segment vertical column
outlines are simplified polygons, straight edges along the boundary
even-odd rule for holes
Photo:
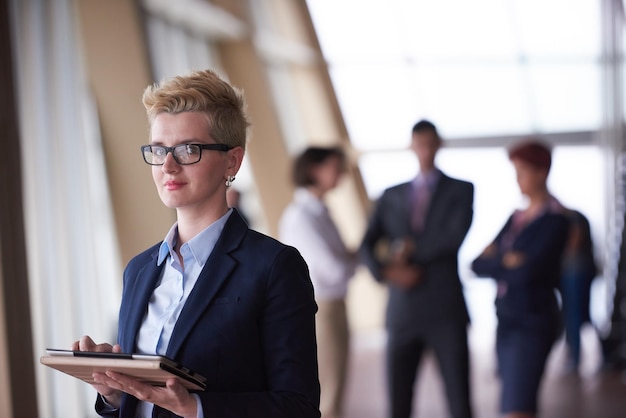
[[[0,69],[0,150],[0,230],[0,348],[0,416],[38,417],[32,342],[28,280],[27,271],[21,185],[21,157],[18,126],[13,85],[9,0],[0,0],[0,62],[4,62]]]

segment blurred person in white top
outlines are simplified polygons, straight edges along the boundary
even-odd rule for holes
[[[319,373],[321,392],[320,410],[323,418],[337,418],[342,416],[343,396],[346,378],[349,343],[349,330],[345,302],[349,281],[355,273],[357,258],[355,253],[347,249],[324,202],[325,195],[336,187],[346,168],[346,155],[340,147],[309,147],[295,158],[293,169],[293,181],[296,187],[293,199],[282,215],[279,225],[279,240],[298,249],[309,266],[311,279],[313,283],[318,310],[316,321]]]

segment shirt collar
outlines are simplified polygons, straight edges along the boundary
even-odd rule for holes
[[[528,218],[526,210],[516,209],[513,214],[513,218],[514,222],[523,224],[527,224],[545,214],[556,214],[564,212],[564,207],[556,197],[550,195],[541,210],[537,211],[532,218]]]
[[[416,186],[420,183],[424,183],[425,182],[429,189],[432,190],[441,176],[441,171],[436,168],[425,172],[420,172],[413,181]]]
[[[183,245],[187,245],[196,262],[201,266],[205,264],[217,241],[224,227],[227,220],[233,211],[231,207],[223,216],[203,230]],[[159,248],[159,255],[157,261],[157,265],[161,265],[166,260],[168,256],[174,257],[174,250],[178,237],[178,223],[176,222],[170,229]]]

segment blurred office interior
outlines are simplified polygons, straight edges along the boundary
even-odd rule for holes
[[[471,314],[473,347],[489,350],[494,340],[493,283],[473,277],[468,264],[497,232],[513,209],[523,204],[506,153],[507,145],[532,134],[549,141],[555,151],[549,188],[567,206],[578,209],[590,219],[600,272],[592,292],[593,345],[598,363],[588,366],[622,369],[626,361],[626,279],[623,260],[625,158],[624,7],[622,0],[235,0],[0,0],[0,116],[2,123],[0,199],[0,416],[41,417],[83,417],[92,414],[93,388],[38,365],[46,347],[66,348],[81,335],[89,334],[99,341],[114,341],[123,267],[132,256],[163,238],[175,216],[160,204],[149,171],[140,159],[139,146],[147,142],[147,124],[141,100],[143,89],[154,81],[194,69],[213,68],[245,92],[253,124],[244,166],[235,183],[252,227],[275,237],[278,219],[291,197],[290,158],[308,145],[343,145],[350,155],[349,174],[328,199],[331,211],[349,247],[358,246],[372,203],[387,186],[413,178],[418,166],[408,149],[411,126],[426,117],[437,125],[446,143],[437,163],[447,174],[472,181],[476,188],[474,221],[460,254],[461,273]],[[383,320],[386,291],[362,268],[352,282],[348,301],[355,348],[384,345]]]

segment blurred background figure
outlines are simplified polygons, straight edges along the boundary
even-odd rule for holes
[[[346,168],[346,156],[340,147],[309,147],[295,159],[293,167],[293,181],[296,188],[292,201],[285,210],[279,222],[279,240],[298,249],[308,264],[318,306],[316,320],[319,372],[321,391],[320,409],[322,418],[337,418],[342,416],[343,401],[347,370],[350,336],[345,301],[349,281],[355,273],[357,258],[355,254],[347,249],[324,202],[325,195],[336,187]]]
[[[241,206],[241,193],[238,189],[231,186],[227,190],[227,201],[228,207],[237,209],[240,215],[247,224],[250,225],[250,220]]]
[[[470,227],[473,216],[473,184],[449,177],[436,167],[435,158],[442,142],[435,125],[424,119],[415,124],[412,130],[411,148],[419,161],[419,172],[413,181],[400,184],[386,190],[375,205],[361,247],[362,256],[376,280],[388,284],[389,294],[386,316],[387,334],[387,372],[390,413],[391,418],[409,418],[411,414],[415,380],[422,356],[427,349],[433,349],[445,385],[449,411],[454,418],[467,418],[472,416],[469,383],[469,359],[467,335],[469,317],[458,272],[458,251]],[[387,248],[381,256],[380,247]]]
[[[495,239],[471,265],[477,276],[490,277],[497,281],[496,312],[498,320],[496,342],[499,375],[501,380],[501,412],[508,418],[530,418],[536,416],[538,393],[547,358],[562,328],[561,319],[556,291],[559,286],[562,258],[569,235],[569,219],[565,216],[563,206],[550,193],[547,186],[547,180],[551,165],[551,150],[540,141],[533,139],[517,144],[509,150],[509,157],[515,169],[520,192],[527,198],[527,206],[513,213]]]
[[[563,259],[561,280],[560,284],[567,351],[565,371],[572,374],[578,374],[581,357],[581,329],[584,324],[590,322],[590,301],[591,285],[598,272],[594,254],[590,223],[584,214],[577,210],[569,209],[565,211],[570,221],[570,234]]]

